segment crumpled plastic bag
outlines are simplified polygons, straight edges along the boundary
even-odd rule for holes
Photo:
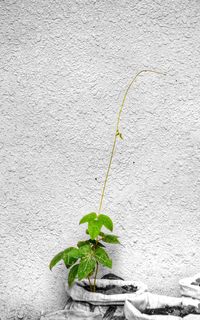
[[[200,299],[200,286],[194,284],[196,281],[197,279],[200,285],[200,273],[199,273],[195,275],[194,276],[182,279],[179,282],[180,288],[180,292],[182,296],[184,296],[191,297],[196,299]]]
[[[91,317],[91,319],[102,319],[108,320],[112,319],[125,320],[123,308],[123,306],[111,305],[108,306],[104,305],[93,305],[87,302],[83,302],[73,301],[71,298],[71,302],[68,302],[66,307],[65,310],[68,310],[74,314],[74,318],[70,318],[73,319],[79,319],[75,316],[81,314],[84,316]]]
[[[138,288],[136,292],[118,294],[120,293],[106,294],[101,293],[95,292],[97,293],[90,292],[84,289],[84,285],[89,285],[88,280],[78,281],[76,281],[74,285],[70,288],[66,285],[66,290],[69,295],[73,300],[78,301],[86,301],[94,305],[124,305],[125,300],[129,298],[131,299],[137,295],[139,295],[144,292],[147,291],[147,286],[141,282],[135,281],[130,280],[130,281],[119,280],[101,279],[97,279],[96,283],[97,287],[104,288],[108,286],[110,286],[115,285],[119,287],[118,292],[120,291],[120,287],[124,287],[127,286],[132,285]]]
[[[125,320],[124,313],[124,305],[126,298],[132,298],[146,291],[147,290],[147,286],[140,282],[132,281],[128,281],[108,279],[98,279],[96,283],[97,287],[103,290],[108,286],[111,287],[109,295],[97,292],[93,293],[84,289],[84,285],[88,285],[88,280],[80,281],[76,281],[74,285],[70,288],[66,285],[66,291],[70,297],[64,310],[62,310],[43,316],[40,320],[80,320],[78,319],[87,320],[98,320],[102,319],[107,320]],[[128,285],[137,286],[138,290],[134,293],[127,293],[119,294],[116,292],[120,292],[122,287],[126,287]],[[112,290],[112,285],[117,285],[119,289],[113,288]]]
[[[41,320],[103,320],[101,319],[108,320],[125,320],[125,318],[123,312],[123,306],[104,306],[93,305],[89,304],[91,303],[74,301],[70,298],[64,310],[60,310],[49,314],[44,315],[46,316],[41,317]]]
[[[152,309],[161,308],[167,306],[179,306],[181,305],[186,306],[190,305],[198,307],[199,301],[194,299],[181,297],[179,298],[160,295],[153,294],[149,293],[145,293],[132,299],[127,299],[125,303],[124,309],[124,313],[127,320],[173,320],[184,319],[178,316],[164,315],[148,315],[142,312],[144,312],[146,308],[154,308]],[[193,319],[200,320],[200,315],[189,315],[183,318],[186,319]]]

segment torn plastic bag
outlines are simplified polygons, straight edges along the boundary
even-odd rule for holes
[[[147,286],[140,282],[136,281],[113,280],[107,279],[97,279],[96,284],[97,288],[96,292],[91,292],[85,289],[89,287],[89,283],[88,280],[76,281],[74,285],[70,288],[66,285],[66,290],[70,297],[75,301],[85,301],[90,303],[94,305],[124,305],[125,300],[128,298],[132,298],[146,291],[147,291]]]
[[[151,309],[162,308],[167,306],[171,307],[176,306],[193,306],[198,307],[199,301],[189,298],[181,297],[179,298],[153,294],[149,293],[145,293],[132,299],[127,299],[125,303],[124,312],[125,316],[127,320],[173,320],[184,319],[178,316],[168,315],[148,315],[144,313],[145,309]],[[200,315],[195,315],[191,314],[183,318],[186,320],[193,319],[200,320]]]
[[[115,278],[103,279],[97,279],[96,284],[97,288],[96,292],[89,292],[89,284],[88,280],[76,281],[70,289],[67,285],[66,290],[70,297],[64,310],[62,310],[43,316],[42,320],[80,320],[78,319],[87,320],[98,320],[102,319],[107,320],[125,320],[124,313],[124,303],[127,298],[132,298],[146,291],[147,290],[147,286],[140,282],[136,281],[125,281],[120,279],[115,276]]]
[[[184,296],[191,297],[196,299],[200,299],[200,273],[197,274],[191,277],[185,278],[179,281],[180,288],[180,292],[182,296]]]

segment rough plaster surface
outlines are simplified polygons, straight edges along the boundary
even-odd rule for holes
[[[130,92],[122,118],[121,130],[125,140],[118,143],[116,156],[114,161],[104,204],[104,212],[110,213],[116,225],[115,232],[120,235],[123,246],[109,249],[114,261],[113,271],[127,279],[136,279],[145,282],[154,293],[179,294],[178,279],[199,272],[200,258],[199,248],[200,240],[199,224],[200,220],[200,94],[200,2],[192,0],[163,1],[141,0],[100,1],[40,0],[0,0],[0,186],[1,207],[0,256],[1,261],[0,276],[0,312],[5,314],[8,310],[28,304],[36,311],[52,311],[63,307],[66,300],[64,289],[66,272],[62,264],[50,272],[47,265],[53,255],[83,237],[85,231],[77,225],[83,214],[97,209],[104,175],[108,161],[118,107],[127,84],[137,71],[145,67],[167,71],[167,76],[147,75],[140,77],[134,89]]]

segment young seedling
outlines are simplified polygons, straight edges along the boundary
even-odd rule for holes
[[[149,72],[152,73],[163,74],[163,73],[151,70],[142,70],[136,74],[136,75],[130,83],[124,95],[118,114],[116,127],[112,149],[108,166],[102,190],[99,207],[98,211],[89,213],[82,217],[79,224],[87,224],[86,233],[88,235],[88,239],[78,242],[76,247],[70,247],[58,253],[51,261],[49,266],[50,270],[59,262],[63,259],[65,266],[69,269],[68,278],[69,287],[73,285],[75,279],[82,280],[88,278],[90,289],[94,293],[96,289],[96,281],[98,272],[99,264],[105,267],[112,268],[112,261],[105,249],[105,243],[114,244],[119,244],[120,242],[117,235],[110,233],[106,233],[102,231],[103,227],[112,233],[113,229],[113,222],[109,216],[101,213],[103,201],[105,195],[105,191],[111,167],[116,146],[117,139],[123,139],[122,133],[120,131],[119,126],[122,112],[126,99],[128,93],[131,87],[138,77],[143,73]],[[90,278],[93,277],[93,280]]]

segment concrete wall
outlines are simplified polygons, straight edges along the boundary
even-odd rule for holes
[[[47,265],[54,254],[84,237],[84,228],[78,226],[79,219],[83,214],[97,209],[103,180],[108,162],[113,137],[117,111],[127,85],[136,72],[144,68],[156,69],[167,72],[167,76],[148,74],[140,77],[128,96],[121,124],[124,141],[119,141],[108,185],[103,211],[110,214],[115,222],[115,231],[120,237],[123,246],[109,249],[114,261],[113,271],[127,279],[139,279],[146,283],[152,291],[175,295],[179,293],[178,279],[199,272],[200,258],[199,250],[200,240],[199,224],[200,190],[200,73],[200,4],[198,0],[157,1],[147,0],[89,0],[23,0],[1,0],[0,5],[0,86],[0,183],[1,211],[0,252],[1,260],[0,311],[19,307],[23,304],[28,304],[37,311],[49,311],[58,309],[64,306],[66,299],[64,288],[67,273],[62,265],[50,272]]]

